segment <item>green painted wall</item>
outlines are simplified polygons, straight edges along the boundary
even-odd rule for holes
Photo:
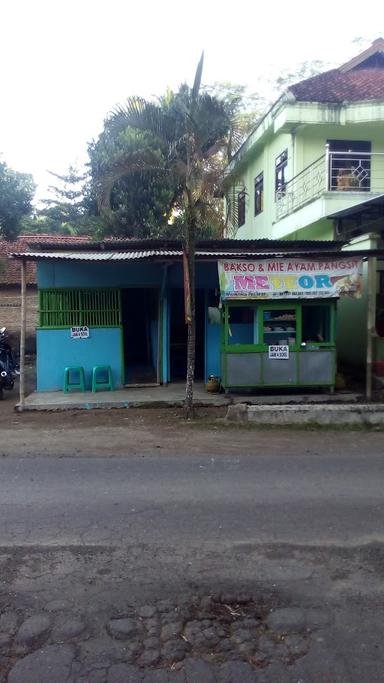
[[[287,178],[293,174],[293,161],[292,138],[290,134],[283,133],[276,136],[261,149],[256,151],[255,157],[251,160],[241,175],[241,179],[237,184],[243,183],[247,191],[246,204],[246,222],[238,231],[235,237],[243,239],[273,238],[273,223],[275,215],[275,160],[284,150],[288,149],[288,155]],[[255,217],[254,212],[254,180],[262,171],[264,175],[264,205],[263,212]]]
[[[239,164],[234,160],[231,166],[238,175],[235,186],[245,185],[246,193],[246,222],[238,230],[235,236],[240,239],[268,238],[311,239],[333,239],[333,224],[326,216],[360,202],[362,198],[362,192],[325,192],[325,182],[323,196],[278,221],[276,219],[275,186],[275,160],[284,150],[288,148],[288,163],[285,176],[288,180],[295,176],[324,154],[326,141],[330,139],[371,141],[372,152],[383,154],[372,158],[371,167],[372,177],[371,192],[384,192],[384,105],[373,103],[361,103],[345,106],[320,105],[311,103],[281,103],[273,116],[267,116],[262,125],[264,130],[251,136],[244,147],[246,152],[239,156]],[[254,217],[254,178],[264,172],[264,211]],[[368,198],[368,193],[364,193],[364,199]]]
[[[336,344],[340,361],[349,365],[360,367],[365,366],[367,343],[367,302],[368,298],[367,277],[367,263],[363,263],[364,287],[361,299],[340,298],[338,305],[337,325]],[[368,235],[356,240],[345,248],[345,252],[351,249],[366,249],[375,248],[377,242]]]
[[[334,236],[333,231],[333,222],[330,220],[324,219],[315,223],[300,230],[291,233],[285,237],[285,239],[292,240],[307,240],[333,240]]]

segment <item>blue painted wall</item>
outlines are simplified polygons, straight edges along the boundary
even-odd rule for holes
[[[206,381],[211,374],[219,378],[221,374],[220,367],[220,350],[221,330],[221,326],[217,324],[210,324],[208,321],[206,315],[206,347],[205,351],[206,363],[205,371]]]
[[[162,280],[163,264],[159,263],[119,262],[64,262],[38,263],[38,284],[39,288],[70,287],[107,287],[150,286],[159,286]]]
[[[93,287],[108,287],[125,288],[130,286],[157,287],[163,292],[163,351],[162,358],[163,372],[162,381],[167,382],[170,378],[169,337],[169,302],[170,288],[183,287],[183,271],[181,263],[170,264],[142,262],[55,262],[39,261],[38,266],[38,288]],[[37,330],[37,390],[42,391],[62,389],[64,367],[71,365],[82,365],[86,370],[89,388],[92,366],[98,364],[109,364],[113,369],[115,386],[121,386],[121,347],[120,328],[92,328],[90,340],[70,340],[69,330]],[[220,325],[210,325],[206,317],[205,346],[205,375],[220,375]],[[214,289],[219,287],[216,262],[201,262],[196,264],[196,288]],[[157,325],[151,324],[152,355],[155,367],[157,363]]]
[[[63,389],[63,382],[64,368],[68,366],[83,366],[85,371],[87,389],[91,389],[92,368],[96,365],[111,365],[115,387],[121,386],[121,328],[90,328],[90,337],[86,339],[71,339],[69,329],[51,330],[37,329],[37,391],[54,391]]]
[[[38,262],[38,288],[83,287],[118,287],[122,288],[132,286],[161,286],[163,282],[164,268],[164,263],[133,262],[126,261],[122,262]],[[217,266],[216,262],[196,263],[196,286],[200,288],[215,288],[219,286]],[[181,263],[168,265],[167,282],[167,287],[183,287],[183,272]]]

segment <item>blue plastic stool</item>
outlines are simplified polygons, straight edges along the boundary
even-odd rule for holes
[[[113,390],[113,385],[112,370],[110,366],[94,366],[92,373],[92,392],[95,392],[99,389],[106,389]]]
[[[64,371],[64,384],[63,389],[64,393],[68,393],[69,390],[76,390],[80,391],[85,392],[85,375],[83,367],[66,367]],[[75,380],[73,375],[76,375]]]

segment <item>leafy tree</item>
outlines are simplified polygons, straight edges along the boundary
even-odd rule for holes
[[[156,155],[160,165],[164,164],[163,150],[157,138],[149,131],[143,131],[128,127],[122,130],[117,130],[107,122],[104,129],[97,141],[93,141],[88,147],[90,174],[90,193],[93,198],[98,189],[100,178],[105,178],[113,168],[114,174],[108,210],[104,207],[103,218],[98,232],[100,236],[109,235],[132,237],[155,237],[168,234],[169,228],[169,221],[174,191],[172,180],[155,174],[144,177],[140,170],[134,170],[125,176],[120,173],[125,170],[127,159],[134,159],[137,152],[141,155],[145,149],[151,150],[152,154]]]
[[[109,207],[114,185],[120,178],[138,173],[144,178],[166,179],[171,185],[173,193],[171,212],[182,231],[184,274],[184,281],[189,290],[186,320],[188,328],[186,394],[185,404],[187,417],[193,417],[193,387],[195,367],[195,244],[200,224],[206,226],[223,220],[217,209],[217,196],[222,167],[222,159],[227,156],[228,145],[236,137],[232,119],[233,109],[225,102],[201,90],[201,81],[203,62],[203,55],[197,67],[193,88],[183,84],[177,93],[168,97],[167,102],[154,103],[138,97],[130,97],[125,105],[117,107],[108,122],[108,129],[117,134],[130,128],[149,134],[156,139],[156,147],[144,145],[141,149],[132,150],[101,177],[99,183],[99,196],[101,208]]]
[[[50,171],[51,175],[59,181],[57,185],[52,185],[48,188],[52,194],[52,198],[42,200],[44,208],[39,210],[34,220],[29,222],[30,227],[33,231],[35,226],[49,233],[74,235],[87,233],[89,229],[89,217],[92,213],[91,208],[91,203],[88,196],[89,192],[87,181],[87,174],[79,172],[75,166],[70,165],[66,174],[61,175]]]
[[[264,112],[266,107],[266,102],[264,97],[258,93],[247,93],[247,89],[245,85],[235,84],[228,81],[218,81],[209,86],[205,86],[204,90],[209,93],[225,102],[232,111],[233,121],[236,121],[236,136],[232,144],[228,146],[227,153],[228,161],[235,154],[237,150],[253,129]]]
[[[32,208],[31,204],[35,191],[35,185],[33,181],[32,175],[18,172],[9,168],[5,162],[0,161],[0,235],[5,239],[12,240],[16,238],[20,231],[20,224],[22,218],[30,213]]]

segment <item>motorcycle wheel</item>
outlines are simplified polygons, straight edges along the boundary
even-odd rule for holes
[[[4,398],[3,392],[3,388],[1,386],[0,389],[0,400],[3,400]]]

